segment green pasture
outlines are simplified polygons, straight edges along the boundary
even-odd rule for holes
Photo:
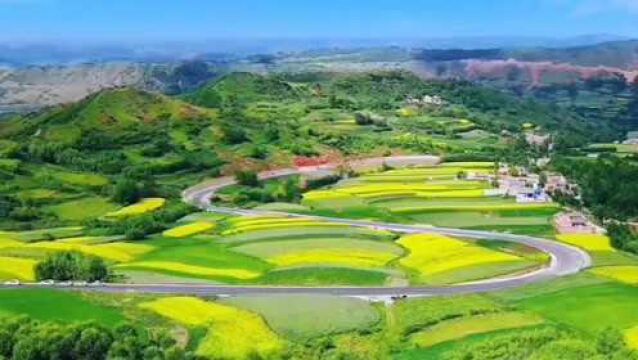
[[[381,286],[385,284],[390,274],[380,271],[359,269],[344,267],[324,267],[300,267],[280,269],[274,269],[264,274],[258,281],[263,284],[270,285],[291,285],[314,286],[345,285],[358,286]]]
[[[486,314],[498,313],[504,310],[503,306],[492,300],[480,295],[464,295],[459,296],[428,298],[419,298],[403,300],[396,303],[392,308],[391,316],[395,326],[402,333],[409,334],[451,319]]]
[[[370,251],[382,253],[387,253],[395,256],[399,256],[403,255],[404,251],[401,247],[393,243],[345,238],[346,237],[336,237],[334,238],[307,238],[302,240],[290,241],[273,241],[252,243],[243,245],[233,248],[235,251],[256,257],[267,258],[281,255],[298,253],[312,250],[329,249],[339,249],[345,252],[350,251]]]
[[[110,212],[116,210],[120,207],[112,203],[107,199],[102,197],[88,197],[80,199],[49,206],[46,209],[56,215],[60,220],[69,221],[81,221],[87,219],[97,218]]]
[[[565,324],[584,331],[594,334],[608,327],[615,327],[621,330],[638,325],[638,311],[636,311],[636,299],[638,299],[638,287],[624,285],[617,283],[604,283],[565,289],[530,297],[514,302],[517,307],[540,315],[557,323]]]
[[[270,241],[293,240],[299,240],[307,238],[344,238],[370,240],[391,240],[396,236],[392,233],[364,228],[352,227],[340,228],[328,227],[324,228],[318,227],[305,228],[294,228],[270,230],[255,231],[247,233],[225,236],[219,239],[219,243],[226,243],[231,245],[255,242]]]
[[[221,303],[225,303],[255,312],[263,316],[266,321],[276,332],[296,341],[301,341],[311,338],[352,331],[366,331],[374,327],[380,320],[380,316],[377,310],[369,303],[363,300],[323,295],[272,295],[270,296],[245,296],[222,299]]]
[[[22,289],[16,290],[2,289],[0,293],[0,316],[10,316],[27,315],[37,320],[50,321],[77,322],[95,321],[107,325],[115,325],[125,321],[123,314],[114,308],[98,304],[90,300],[86,296],[79,292],[39,289]]]
[[[261,273],[271,268],[269,264],[257,258],[236,252],[208,238],[202,237],[192,237],[183,239],[163,238],[158,238],[142,242],[143,244],[155,247],[155,249],[137,258],[134,262],[125,264],[120,268],[126,271],[133,270],[140,270],[146,272],[156,272],[162,274],[184,277],[211,279],[218,279],[231,282],[237,280],[227,279],[223,276],[213,276],[193,273],[186,271],[182,272],[178,269],[167,269],[155,268],[151,270],[138,267],[136,263],[154,262],[165,263],[174,263],[212,269],[238,269]]]

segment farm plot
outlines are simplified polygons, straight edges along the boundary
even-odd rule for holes
[[[638,266],[607,266],[601,267],[594,268],[591,272],[599,276],[611,279],[624,283],[634,285],[638,285]]]
[[[46,289],[5,289],[0,292],[0,317],[11,316],[27,315],[37,320],[64,322],[78,322],[95,321],[101,324],[112,326],[124,322],[125,318],[121,312],[114,308],[102,305],[92,301],[79,292],[62,291]]]
[[[224,229],[220,238],[215,242],[229,245],[232,251],[251,258],[259,258],[271,267],[258,281],[263,284],[330,285],[383,285],[391,275],[403,278],[402,272],[387,265],[404,254],[404,249],[392,242],[397,235],[387,231],[381,231],[365,228],[356,228],[316,220],[275,217],[243,217],[226,219],[220,226]]]
[[[119,210],[107,213],[104,217],[108,219],[121,219],[139,215],[156,210],[162,207],[165,203],[165,199],[161,198],[148,198],[144,199],[137,203],[120,209]]]
[[[96,244],[84,243],[81,241],[70,241],[60,240],[58,241],[50,241],[30,243],[26,244],[22,243],[18,245],[0,249],[0,254],[11,255],[17,255],[30,258],[39,259],[49,253],[59,251],[76,251],[89,255],[99,257],[112,262],[124,262],[131,261],[147,252],[151,251],[153,247],[148,245],[122,242],[113,242],[101,244]]]
[[[423,283],[444,283],[468,281],[500,275],[522,270],[536,266],[535,261],[510,254],[497,251],[445,236],[433,234],[404,235],[398,242],[410,251],[409,255],[399,260],[399,264],[415,272],[416,281]]]
[[[252,296],[236,297],[220,300],[225,304],[229,304],[261,314],[272,328],[278,333],[295,340],[303,340],[311,338],[357,330],[366,330],[379,322],[380,316],[376,309],[367,302],[359,299],[327,296],[292,295],[294,296]]]
[[[562,234],[555,237],[560,241],[583,248],[585,250],[590,251],[611,252],[616,250],[611,246],[610,240],[607,236],[603,235],[595,234]]]
[[[36,260],[13,257],[0,256],[0,279],[6,280],[11,279],[16,279],[24,281],[31,281],[35,280],[35,273],[34,269],[37,262]]]
[[[198,355],[206,357],[241,359],[246,359],[256,355],[262,358],[267,358],[275,355],[282,351],[285,345],[283,340],[271,330],[262,318],[257,314],[230,306],[211,302],[207,302],[197,298],[187,297],[170,297],[140,304],[140,307],[177,322],[189,326],[209,329],[206,335],[201,341],[197,350]]]
[[[211,222],[202,221],[195,222],[178,226],[170,229],[163,232],[163,236],[177,238],[182,238],[197,234],[203,232],[211,230],[215,228],[215,224]]]
[[[390,309],[394,325],[401,334],[412,334],[450,319],[455,319],[481,315],[494,314],[504,311],[503,306],[492,300],[486,297],[478,295],[467,295],[447,297],[410,299],[398,302]]]
[[[512,303],[517,307],[531,311],[555,322],[568,325],[580,330],[586,331],[595,334],[608,327],[614,327],[620,329],[629,329],[635,327],[638,323],[638,313],[635,309],[635,301],[638,296],[638,287],[615,283],[603,283],[591,285],[567,288],[555,291],[542,293],[526,297]]]
[[[538,325],[543,323],[543,319],[537,316],[529,314],[513,312],[503,312],[491,314],[472,316],[445,321],[418,332],[410,337],[411,342],[420,347],[430,347],[444,342],[461,339],[467,336],[501,330],[520,328]]]
[[[326,211],[336,211],[345,216],[371,218],[378,218],[391,221],[407,221],[424,223],[439,226],[449,226],[501,231],[511,231],[531,234],[552,235],[551,217],[560,209],[559,205],[552,203],[518,203],[512,198],[495,196],[488,181],[480,180],[458,180],[458,174],[487,175],[493,172],[494,163],[446,163],[430,168],[410,168],[367,174],[343,181],[330,188],[312,191],[304,194],[302,204],[319,212]]]
[[[70,221],[79,221],[99,217],[117,209],[117,206],[110,202],[106,199],[101,197],[89,197],[49,206],[46,209],[55,215],[61,220]]]
[[[238,217],[229,219],[226,221],[227,229],[222,231],[222,235],[231,235],[243,233],[247,233],[262,230],[272,230],[296,228],[314,228],[312,227],[324,228],[328,227],[335,228],[345,228],[346,225],[332,223],[328,222],[309,219],[299,218],[267,217]]]
[[[291,241],[274,241],[254,243],[238,246],[233,250],[249,255],[262,258],[278,267],[286,267],[316,265],[323,265],[342,266],[358,268],[373,268],[384,267],[387,263],[403,254],[403,249],[391,243],[343,238],[324,239],[320,238]]]
[[[154,250],[145,254],[134,261],[118,265],[117,270],[130,270],[151,272],[188,278],[219,280],[227,282],[238,282],[251,280],[259,277],[262,273],[271,268],[269,264],[257,258],[233,251],[211,239],[192,237],[186,241],[167,238],[159,238],[146,241],[145,245],[154,247]]]

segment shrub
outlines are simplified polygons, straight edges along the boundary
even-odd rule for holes
[[[100,258],[84,255],[78,252],[66,251],[62,252],[57,252],[47,256],[44,260],[36,265],[35,272],[37,280],[46,280],[50,279],[60,281],[78,280],[91,281],[105,281],[109,279],[110,275],[110,270],[104,261]]]
[[[235,173],[235,178],[238,183],[238,184],[246,186],[255,187],[261,186],[260,185],[260,181],[259,181],[257,173],[253,171],[239,171]]]

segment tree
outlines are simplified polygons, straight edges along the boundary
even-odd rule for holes
[[[237,171],[235,174],[235,178],[238,184],[251,187],[256,187],[260,186],[260,181],[259,181],[257,173],[253,171],[247,170],[243,171]]]
[[[110,275],[110,270],[104,261],[99,258],[86,256],[77,252],[66,251],[54,253],[49,255],[42,261],[36,265],[35,271],[37,280],[48,280],[67,281],[71,280],[96,281],[105,281],[109,279]]]
[[[116,202],[126,205],[134,203],[138,201],[142,197],[140,188],[136,182],[130,179],[120,179],[115,185],[113,189],[112,199]]]

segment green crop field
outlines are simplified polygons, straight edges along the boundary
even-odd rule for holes
[[[380,316],[377,310],[364,300],[326,296],[292,295],[294,296],[250,296],[230,298],[221,302],[231,304],[261,314],[272,328],[279,333],[295,340],[302,340],[315,337],[347,332],[358,330],[363,331],[375,326],[380,320]]]
[[[581,330],[595,333],[611,326],[621,329],[626,329],[638,325],[638,314],[635,310],[635,301],[638,296],[638,288],[620,284],[602,284],[598,285],[585,286],[534,296],[515,302],[518,307],[529,310],[553,321],[569,325]]]
[[[85,219],[96,218],[106,214],[117,209],[117,206],[108,201],[108,199],[97,197],[92,197],[61,203],[48,207],[48,210],[55,214],[59,219],[69,221],[80,221]]]
[[[314,267],[301,267],[276,270],[270,271],[262,276],[259,280],[261,283],[271,285],[292,285],[317,286],[340,285],[369,286],[380,286],[385,284],[390,274],[380,271],[368,270],[344,267]]]
[[[15,290],[6,290],[0,290],[0,316],[8,316],[27,315],[35,319],[46,321],[80,322],[95,321],[99,323],[113,326],[125,321],[123,314],[117,309],[95,303],[80,293],[64,291],[31,289]]]

